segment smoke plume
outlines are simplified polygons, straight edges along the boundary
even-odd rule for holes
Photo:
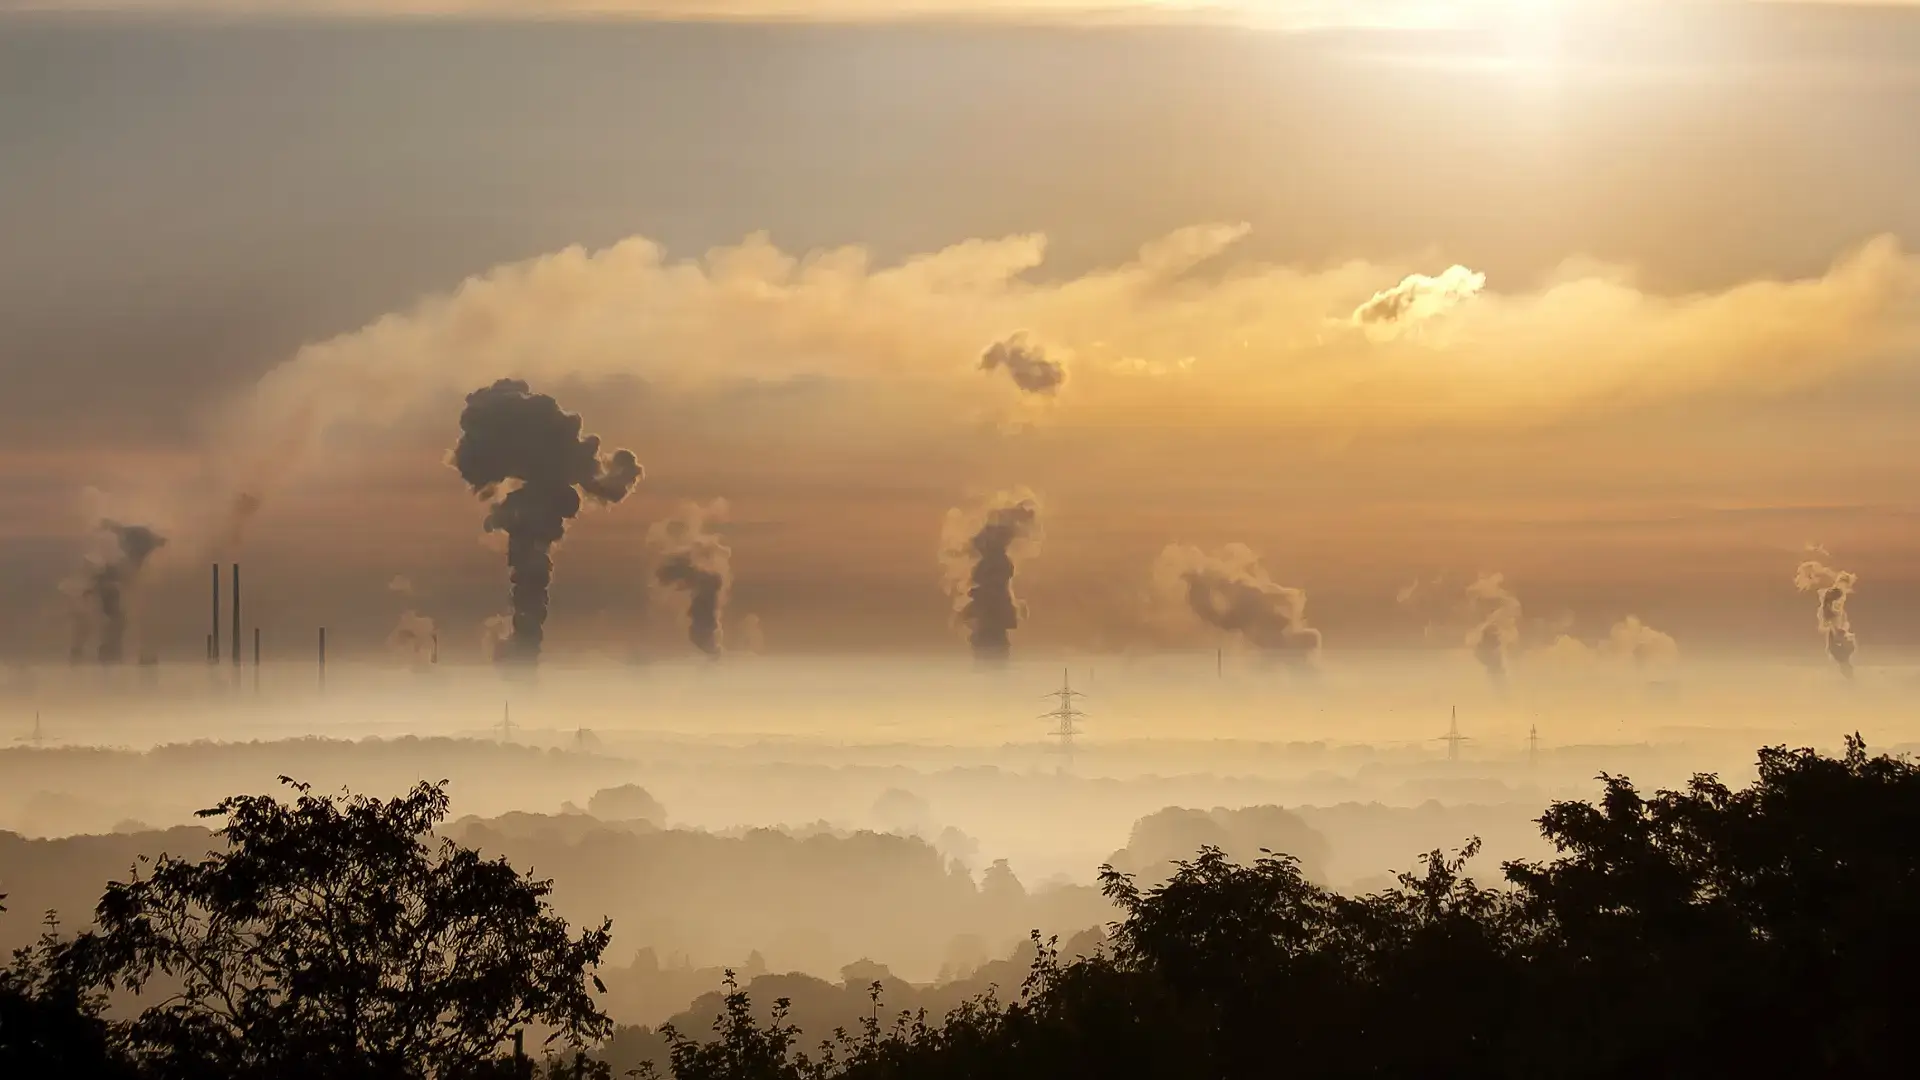
[[[1047,350],[1027,332],[1021,331],[989,347],[982,355],[979,366],[982,371],[1006,370],[1014,383],[1025,394],[1052,396],[1063,386],[1067,378],[1067,369],[1063,360],[1049,356]]]
[[[549,607],[553,547],[563,539],[568,521],[579,514],[583,496],[610,505],[624,500],[644,474],[633,452],[623,449],[602,456],[599,437],[581,434],[581,417],[563,411],[551,396],[531,393],[527,382],[504,379],[468,395],[460,420],[462,435],[450,461],[476,495],[493,503],[484,523],[486,532],[505,532],[511,579],[512,630],[501,658],[537,664]]]
[[[490,663],[504,662],[510,654],[509,646],[513,638],[513,621],[509,616],[496,614],[483,619],[479,626],[481,655]]]
[[[1266,655],[1296,664],[1309,663],[1322,646],[1321,632],[1307,625],[1305,616],[1306,596],[1303,591],[1276,583],[1263,566],[1258,555],[1246,546],[1235,542],[1212,554],[1193,546],[1172,545],[1163,550],[1155,565],[1155,578],[1163,590],[1179,597],[1184,606],[1204,623],[1225,633],[1236,634]]]
[[[1629,615],[1612,626],[1606,646],[1612,654],[1630,660],[1639,669],[1659,664],[1670,664],[1678,658],[1679,651],[1677,643],[1672,636],[1649,626],[1637,616]]]
[[[943,530],[942,559],[958,625],[965,627],[975,660],[985,663],[1005,662],[1010,656],[1010,635],[1027,615],[1027,607],[1013,591],[1018,560],[1036,555],[1043,537],[1040,526],[1040,502],[1031,492],[1020,491],[1000,493],[974,511],[949,510]]]
[[[112,548],[106,554],[88,559],[78,586],[78,596],[86,605],[86,617],[77,627],[73,651],[75,660],[82,654],[89,623],[98,629],[97,660],[103,664],[114,665],[123,662],[128,620],[128,597],[150,557],[167,543],[166,539],[149,527],[102,520],[97,528],[112,540]]]
[[[1362,328],[1391,331],[1447,312],[1478,295],[1485,288],[1486,276],[1455,264],[1436,278],[1418,274],[1409,275],[1393,288],[1377,293],[1352,314],[1352,323]]]
[[[731,549],[707,526],[725,520],[729,508],[723,499],[706,504],[688,504],[679,516],[655,523],[649,530],[648,543],[663,555],[655,574],[658,584],[683,591],[688,595],[689,641],[708,656],[719,656],[724,646],[722,619],[731,588]]]
[[[1505,586],[1503,573],[1493,573],[1482,576],[1467,587],[1467,596],[1478,616],[1478,622],[1467,635],[1466,643],[1490,677],[1498,684],[1504,684],[1507,651],[1519,640],[1521,608],[1518,598]]]
[[[437,628],[434,620],[410,609],[401,614],[387,641],[387,647],[419,667],[433,662],[437,639]]]
[[[1857,575],[1849,571],[1836,570],[1817,561],[1802,562],[1796,573],[1795,582],[1797,590],[1818,592],[1817,626],[1825,642],[1826,651],[1846,678],[1853,678],[1852,658],[1857,648],[1857,640],[1851,629],[1846,605],[1857,584]]]

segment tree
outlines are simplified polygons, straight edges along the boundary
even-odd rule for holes
[[[449,808],[444,785],[421,784],[401,798],[323,797],[283,777],[299,796],[291,805],[269,796],[235,796],[200,814],[225,817],[225,849],[196,862],[163,855],[146,875],[110,884],[96,911],[97,928],[74,940],[64,960],[93,985],[106,989],[164,987],[167,995],[126,1026],[127,1045],[149,1074],[161,1077],[286,1078],[316,1077],[455,1078],[490,1074],[509,1035],[536,1024],[577,1046],[611,1030],[588,988],[608,940],[608,924],[574,935],[547,904],[551,883],[522,876],[503,860],[487,860],[448,841],[428,842]]]
[[[104,996],[77,981],[64,960],[66,945],[59,937],[56,918],[49,912],[44,933],[34,945],[14,951],[10,965],[0,969],[0,1075],[11,1077],[88,1077],[103,1080],[132,1076],[132,1070],[120,1055],[112,1028],[103,1018]]]
[[[1682,790],[1643,796],[1625,778],[1606,776],[1598,803],[1557,802],[1539,820],[1560,855],[1547,863],[1508,863],[1506,889],[1482,889],[1464,875],[1477,843],[1450,858],[1437,851],[1386,891],[1350,898],[1312,885],[1292,858],[1268,856],[1243,865],[1208,847],[1151,889],[1108,867],[1102,885],[1122,913],[1105,952],[1062,965],[1049,944],[1040,953],[1019,1001],[974,1000],[936,1025],[914,1016],[882,1031],[877,1010],[861,1037],[840,1036],[817,1062],[791,1052],[799,1035],[777,1018],[772,1031],[755,1029],[744,995],[730,994],[716,1044],[676,1046],[672,1062],[681,1080],[958,1080],[975,1077],[1152,1076],[1159,1080],[1254,1077],[1489,1078],[1895,1077],[1913,1074],[1908,1032],[1920,1030],[1920,998],[1905,992],[1920,953],[1920,767],[1905,759],[1869,755],[1857,735],[1839,758],[1775,747],[1760,751],[1757,781],[1739,791],[1700,775]]]

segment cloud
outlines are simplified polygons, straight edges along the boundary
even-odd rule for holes
[[[1145,415],[1211,430],[1291,428],[1352,434],[1372,429],[1543,425],[1571,411],[1709,393],[1783,394],[1920,345],[1920,263],[1887,238],[1840,257],[1824,275],[1795,280],[1760,280],[1686,297],[1646,294],[1618,268],[1564,273],[1532,292],[1485,292],[1448,312],[1445,334],[1402,334],[1381,341],[1347,320],[1386,281],[1408,280],[1393,267],[1359,262],[1313,271],[1232,257],[1246,227],[1221,224],[1181,230],[1143,247],[1133,260],[1073,277],[1030,280],[1046,258],[1043,236],[973,240],[883,266],[857,246],[791,256],[761,236],[681,262],[641,237],[593,253],[579,247],[494,269],[353,332],[303,347],[237,402],[216,460],[244,462],[232,489],[259,492],[325,431],[416,416],[424,398],[449,395],[507,370],[525,378],[642,379],[660,395],[708,393],[738,385],[820,378],[920,390],[952,412],[991,410],[991,391],[952,362],[1014,326],[1077,358],[1074,395],[1060,401],[1052,422],[1073,431],[1126,437]]]
[[[1436,278],[1416,273],[1406,277],[1395,287],[1377,293],[1354,311],[1350,321],[1356,326],[1390,336],[1406,328],[1445,314],[1481,293],[1486,285],[1486,276],[1455,264]]]
[[[1528,663],[1539,661],[1574,668],[1588,668],[1601,663],[1625,664],[1641,670],[1672,666],[1679,658],[1679,646],[1673,637],[1649,626],[1637,616],[1630,615],[1613,624],[1607,637],[1594,646],[1569,634],[1560,634],[1546,647],[1528,652],[1525,657]]]

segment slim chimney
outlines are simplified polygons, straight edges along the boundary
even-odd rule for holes
[[[237,668],[241,665],[242,659],[241,582],[240,566],[237,562],[232,565],[232,663]]]
[[[218,562],[212,565],[212,629],[208,659],[209,663],[217,663],[220,655],[220,570]]]

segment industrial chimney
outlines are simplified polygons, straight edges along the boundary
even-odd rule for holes
[[[232,648],[232,663],[237,670],[242,662],[242,648],[241,577],[239,564],[235,562],[232,566],[232,615],[231,626]]]

